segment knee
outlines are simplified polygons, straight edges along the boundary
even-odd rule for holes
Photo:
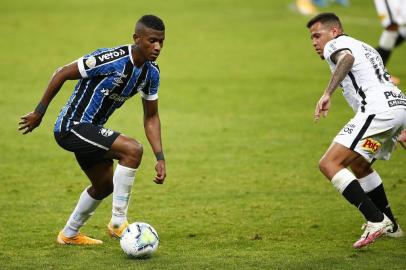
[[[93,186],[89,187],[88,192],[91,197],[97,200],[102,200],[110,195],[113,191],[113,184],[111,183],[107,183],[103,185],[91,185]]]
[[[329,167],[330,162],[328,160],[324,155],[319,161],[318,166],[319,164],[319,169],[322,173],[326,175],[327,172]]]
[[[390,25],[386,27],[386,30],[391,31],[398,31],[399,27],[399,25],[395,23],[394,23],[390,24]]]
[[[139,165],[140,165],[143,153],[143,147],[140,143],[136,141],[131,139],[132,140],[128,140],[125,145],[126,152],[125,159],[131,164],[127,164],[130,165],[135,166],[136,169]]]

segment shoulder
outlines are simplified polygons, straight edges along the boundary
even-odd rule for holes
[[[354,39],[345,35],[343,35],[333,39],[326,43],[324,50],[324,58],[326,59],[330,59],[332,55],[338,52],[343,50],[347,50],[352,51],[351,49]]]
[[[128,45],[122,45],[124,46],[120,46],[111,48],[101,48],[89,54],[84,57],[86,59],[84,63],[88,68],[91,68],[114,61],[118,59],[123,58],[129,55],[129,50]]]
[[[147,63],[148,67],[150,70],[159,74],[160,73],[160,69],[157,63],[153,61],[148,61]]]
[[[149,73],[152,78],[157,77],[159,78],[160,74],[160,70],[158,64],[155,62],[150,61],[146,62]]]

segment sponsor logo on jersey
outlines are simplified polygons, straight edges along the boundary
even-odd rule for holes
[[[110,61],[120,57],[126,54],[126,51],[123,49],[121,48],[114,51],[104,53],[96,57],[98,58],[98,59],[101,63],[106,62],[110,60]]]
[[[373,138],[366,138],[362,144],[362,148],[370,152],[375,153],[380,149],[381,145],[381,143],[377,141],[372,139]]]
[[[406,97],[402,92],[396,93],[392,91],[385,91],[384,93],[385,97],[388,101],[388,105],[389,107],[402,106],[406,106]]]
[[[108,99],[111,99],[117,102],[124,102],[131,97],[121,96],[115,93],[114,93],[108,97],[110,98]]]
[[[114,132],[112,130],[105,128],[101,128],[99,132],[100,132],[101,135],[105,137],[109,137],[109,136],[113,135]]]
[[[394,99],[396,100],[392,100],[388,101],[388,103],[389,107],[400,106],[406,106],[406,100],[398,99]]]
[[[94,68],[96,65],[96,60],[94,56],[90,56],[85,62],[86,66],[89,68]]]
[[[112,90],[104,88],[103,89],[99,91],[105,96],[108,96],[108,98],[117,102],[124,102],[128,99],[131,97],[124,96],[120,96],[120,95],[116,93],[110,94]]]
[[[386,99],[393,98],[397,98],[406,99],[406,97],[402,92],[396,93],[392,91],[385,91],[384,94],[386,98]]]

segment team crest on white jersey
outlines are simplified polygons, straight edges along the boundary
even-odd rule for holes
[[[104,137],[108,137],[112,135],[113,135],[114,132],[112,130],[105,128],[101,128],[100,130],[100,134],[104,136]]]

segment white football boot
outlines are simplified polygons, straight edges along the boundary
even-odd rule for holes
[[[385,234],[393,228],[393,224],[391,220],[385,215],[383,221],[379,222],[372,222],[368,221],[365,225],[364,223],[363,229],[365,229],[364,233],[361,235],[360,239],[356,241],[353,245],[354,248],[358,249],[363,247],[374,242],[374,240]]]
[[[389,237],[395,238],[399,238],[404,236],[404,233],[398,223],[398,227],[396,231],[390,230],[385,234]]]

